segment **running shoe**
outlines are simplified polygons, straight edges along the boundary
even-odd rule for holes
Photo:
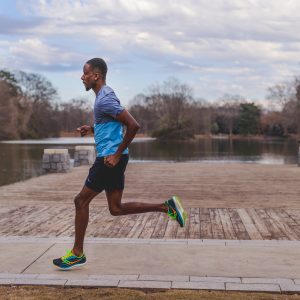
[[[169,217],[177,221],[182,228],[183,226],[184,228],[187,217],[187,214],[184,209],[181,202],[179,197],[177,196],[173,196],[172,198],[166,201],[165,200],[165,204],[168,208],[168,212],[167,213]]]
[[[86,257],[83,253],[81,256],[77,256],[73,254],[72,250],[68,250],[65,256],[53,260],[53,264],[57,267],[63,270],[67,270],[72,268],[84,265],[86,262]]]

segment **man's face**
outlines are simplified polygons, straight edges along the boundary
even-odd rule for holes
[[[97,72],[94,72],[89,64],[85,64],[83,68],[83,75],[81,76],[81,80],[82,80],[84,85],[86,89],[86,91],[88,91],[95,86],[97,79],[98,81],[99,75]]]

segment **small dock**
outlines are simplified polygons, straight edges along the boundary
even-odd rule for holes
[[[162,202],[172,195],[177,193],[182,199],[190,217],[185,228],[179,228],[176,222],[171,220],[161,213],[150,213],[115,217],[110,215],[107,206],[105,194],[101,194],[92,201],[90,212],[90,221],[87,231],[87,236],[92,237],[119,238],[216,239],[249,240],[300,240],[300,168],[292,165],[221,164],[197,163],[130,163],[127,168],[126,175],[126,185],[123,201]],[[9,185],[0,187],[0,236],[36,236],[43,237],[70,236],[74,235],[74,208],[73,201],[74,197],[80,190],[88,172],[88,167],[81,166],[63,174],[51,174],[45,175]]]

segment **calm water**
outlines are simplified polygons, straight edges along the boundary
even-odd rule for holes
[[[248,163],[273,164],[297,164],[298,143],[294,140],[259,141],[247,140],[236,140],[230,141],[226,139],[214,139],[200,140],[192,142],[159,142],[154,140],[142,139],[137,139],[130,147],[130,156],[132,162],[137,161],[192,161],[204,163],[210,162],[217,163],[241,162]],[[60,138],[35,141],[21,141],[6,143],[0,143],[0,185],[4,185],[10,183],[41,175],[42,174],[41,163],[44,148],[68,148],[72,159],[74,153],[75,145],[84,144],[93,144],[93,138]]]

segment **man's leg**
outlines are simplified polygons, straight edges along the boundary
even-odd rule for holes
[[[89,218],[89,204],[94,197],[100,193],[95,191],[85,186],[84,186],[80,193],[75,197],[74,201],[76,210],[75,221],[75,240],[74,245],[72,251],[76,256],[80,256],[83,252],[83,246],[84,238]]]
[[[162,212],[166,213],[168,212],[168,208],[167,207],[164,203],[160,204],[143,203],[139,202],[133,202],[121,203],[121,202],[123,191],[122,189],[114,189],[116,190],[106,191],[106,195],[109,207],[110,213],[115,216],[120,215],[134,214],[138,213],[155,212]]]

